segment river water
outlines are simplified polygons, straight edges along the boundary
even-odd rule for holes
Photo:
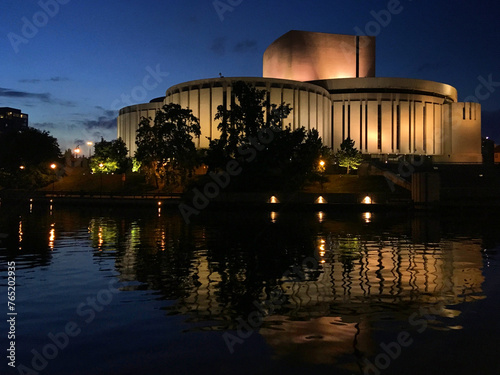
[[[499,220],[494,214],[457,212],[432,214],[319,212],[206,211],[186,225],[176,209],[105,207],[62,207],[34,203],[0,208],[1,326],[2,374],[366,374],[500,374],[500,272],[499,261],[500,239]],[[15,339],[9,340],[8,289],[8,264],[15,264]],[[8,365],[8,355],[12,340],[15,344],[15,369]]]

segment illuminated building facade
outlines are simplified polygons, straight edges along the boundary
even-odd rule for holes
[[[350,137],[361,152],[381,159],[402,155],[425,155],[440,163],[481,163],[481,108],[479,103],[458,103],[456,89],[447,84],[417,79],[375,77],[375,37],[341,35],[299,31],[290,31],[272,43],[265,52],[263,59],[263,78],[250,77],[216,78],[192,81],[175,85],[167,90],[163,102],[155,100],[150,103],[126,107],[121,110],[118,119],[118,136],[124,140],[132,157],[136,150],[135,139],[136,129],[142,116],[154,118],[154,112],[164,104],[175,103],[191,109],[200,120],[202,136],[196,141],[199,148],[208,147],[208,138],[218,138],[217,122],[214,118],[218,105],[228,106],[231,101],[231,89],[234,82],[243,81],[267,92],[268,101],[273,104],[288,103],[293,108],[292,113],[283,122],[283,127],[317,129],[325,145],[336,151],[344,139]]]

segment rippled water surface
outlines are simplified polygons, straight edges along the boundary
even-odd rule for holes
[[[493,215],[464,213],[423,215],[371,213],[224,211],[204,212],[188,226],[176,210],[67,207],[36,205],[31,206],[0,207],[0,258],[2,331],[0,341],[3,354],[9,347],[7,319],[7,262],[16,262],[16,370],[6,364],[10,361],[2,355],[1,374],[35,373],[55,375],[102,374],[500,374],[500,269],[499,265],[500,221]]]

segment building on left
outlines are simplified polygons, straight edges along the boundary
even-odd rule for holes
[[[0,132],[4,132],[10,130],[17,130],[29,127],[28,126],[28,114],[22,113],[21,110],[9,107],[0,107]]]

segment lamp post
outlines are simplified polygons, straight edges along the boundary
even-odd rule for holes
[[[52,191],[54,195],[54,190],[55,190],[54,186],[56,177],[55,172],[55,171],[57,167],[58,166],[54,163],[53,162],[50,166],[50,167],[52,170],[54,175],[52,181]]]
[[[102,180],[103,170],[102,172],[104,165],[103,163],[99,163],[99,166],[98,164],[100,171],[100,198],[102,198]]]
[[[89,153],[89,159],[91,156],[91,148],[93,144],[93,142],[89,141],[88,140],[87,145],[89,149],[88,151]]]

